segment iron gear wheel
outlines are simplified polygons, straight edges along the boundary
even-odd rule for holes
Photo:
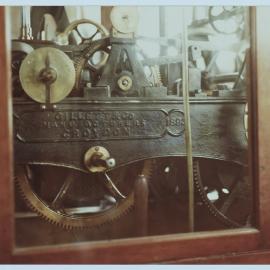
[[[196,158],[193,163],[193,170],[195,187],[198,192],[201,199],[207,208],[209,212],[223,224],[232,228],[238,228],[250,225],[252,210],[252,198],[251,185],[248,180],[248,177],[242,172],[243,168],[236,169],[230,164],[231,171],[227,168],[219,171],[217,167],[218,174],[215,174],[215,178],[207,177],[207,174],[200,169],[204,166]],[[236,210],[241,208],[241,213]],[[208,165],[208,172],[209,170],[209,163]],[[225,172],[229,173],[227,176]]]
[[[97,198],[102,194],[103,188],[97,189],[98,183],[91,183],[92,192],[88,193],[91,197],[88,202],[86,198],[89,188],[82,186],[80,190],[84,191],[84,197],[79,196],[80,191],[76,188],[76,192],[70,188],[70,184],[65,190],[65,186],[70,181],[72,186],[72,181],[78,186],[78,182],[83,178],[89,177],[89,174],[81,175],[81,179],[79,177],[81,173],[76,171],[71,174],[71,178],[76,178],[71,181],[67,180],[70,175],[65,179],[64,183],[58,184],[58,189],[62,190],[62,195],[64,194],[65,198],[62,202],[61,206],[54,204],[55,198],[59,195],[59,191],[52,196],[51,191],[41,197],[41,183],[40,179],[34,179],[34,169],[31,170],[29,165],[24,166],[22,165],[17,166],[15,172],[15,181],[19,191],[29,207],[40,216],[51,223],[62,227],[66,229],[80,229],[98,227],[112,222],[128,213],[133,208],[134,202],[134,194],[133,189],[134,179],[139,174],[143,174],[147,179],[151,178],[153,161],[151,160],[145,160],[147,161],[138,162],[131,164],[128,170],[129,177],[126,177],[128,181],[124,181],[126,174],[124,166],[111,174],[112,177],[118,176],[118,180],[114,183],[121,185],[125,188],[130,191],[124,199],[118,201],[111,196],[106,195],[102,198]],[[95,211],[84,213],[80,212],[80,208],[86,207],[86,203],[94,204]],[[47,191],[57,178],[58,177],[53,178],[48,175],[51,180],[51,185],[48,181],[44,186]],[[76,200],[76,207],[72,209],[72,205]],[[97,201],[100,202],[98,206],[96,205]],[[100,179],[95,179],[95,181],[100,181]],[[35,184],[37,187],[33,188]],[[52,186],[57,186],[56,184]]]

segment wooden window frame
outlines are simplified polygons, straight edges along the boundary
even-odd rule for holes
[[[249,96],[253,114],[249,118],[253,125],[253,130],[249,132],[249,142],[255,146],[250,152],[253,158],[253,168],[252,172],[255,185],[255,208],[257,228],[249,228],[219,231],[187,233],[160,236],[104,241],[25,248],[15,248],[15,241],[13,161],[12,109],[11,90],[10,45],[10,38],[9,23],[5,6],[0,8],[0,100],[0,182],[0,263],[130,263],[149,263],[170,262],[174,263],[241,262],[270,262],[268,258],[270,254],[270,212],[268,208],[270,204],[270,170],[268,166],[270,159],[270,148],[268,144],[270,136],[270,127],[268,123],[270,108],[270,82],[269,78],[270,62],[270,28],[266,26],[270,24],[270,8],[259,7],[251,7],[251,14],[252,44],[251,48],[252,84],[253,94]]]

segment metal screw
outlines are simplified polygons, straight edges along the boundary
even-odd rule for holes
[[[114,158],[110,158],[106,160],[107,167],[110,168],[114,167],[116,164],[116,162]]]
[[[128,85],[128,80],[126,79],[122,81],[122,83],[125,87],[126,86]]]

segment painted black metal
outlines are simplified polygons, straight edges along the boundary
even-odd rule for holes
[[[170,156],[185,156],[185,151],[183,101],[180,97],[166,95],[166,88],[162,87],[153,89],[153,95],[146,94],[151,87],[145,76],[141,63],[136,59],[134,41],[122,39],[105,39],[105,46],[112,45],[111,52],[97,85],[92,89],[95,96],[91,96],[91,86],[84,89],[83,97],[69,97],[47,109],[25,97],[14,98],[14,130],[15,160],[18,164],[32,163],[55,164],[76,168],[87,172],[83,161],[84,155],[89,148],[95,146],[104,146],[116,161],[117,166],[143,159]],[[218,97],[210,97],[204,96],[191,98],[191,119],[193,150],[194,157],[201,157],[235,162],[241,164],[247,164],[247,140],[245,136],[244,119],[244,108],[247,100],[242,96],[233,96],[233,91],[228,96]],[[81,54],[85,50],[85,45],[77,46],[58,46],[51,43],[38,43],[32,42],[33,47],[53,46],[63,50],[72,58]],[[118,88],[116,79],[124,73],[129,72],[133,82],[131,89],[125,93]]]
[[[86,170],[83,161],[84,154],[90,147],[98,145],[105,147],[116,160],[117,165],[123,164],[146,158],[165,156],[185,156],[183,104],[181,99],[169,100],[154,100],[119,98],[95,101],[90,101],[69,98],[56,105],[54,111],[43,111],[40,105],[20,99],[14,100],[14,116],[15,152],[15,159],[17,163],[38,163],[59,164],[76,168],[82,170]],[[242,164],[246,163],[247,142],[243,119],[245,103],[245,99],[241,98],[235,99],[221,99],[216,98],[198,99],[193,98],[191,102],[191,120],[194,157],[201,157],[232,161]]]

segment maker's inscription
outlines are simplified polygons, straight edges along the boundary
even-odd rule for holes
[[[168,114],[161,110],[126,111],[116,111],[112,110],[100,111],[70,111],[66,111],[26,112],[22,113],[18,122],[17,137],[26,142],[43,141],[45,142],[72,141],[109,140],[114,139],[125,139],[148,138],[159,138],[163,136],[168,132],[172,135],[178,136],[183,132],[184,128],[183,116],[182,112],[177,111],[173,111]]]

